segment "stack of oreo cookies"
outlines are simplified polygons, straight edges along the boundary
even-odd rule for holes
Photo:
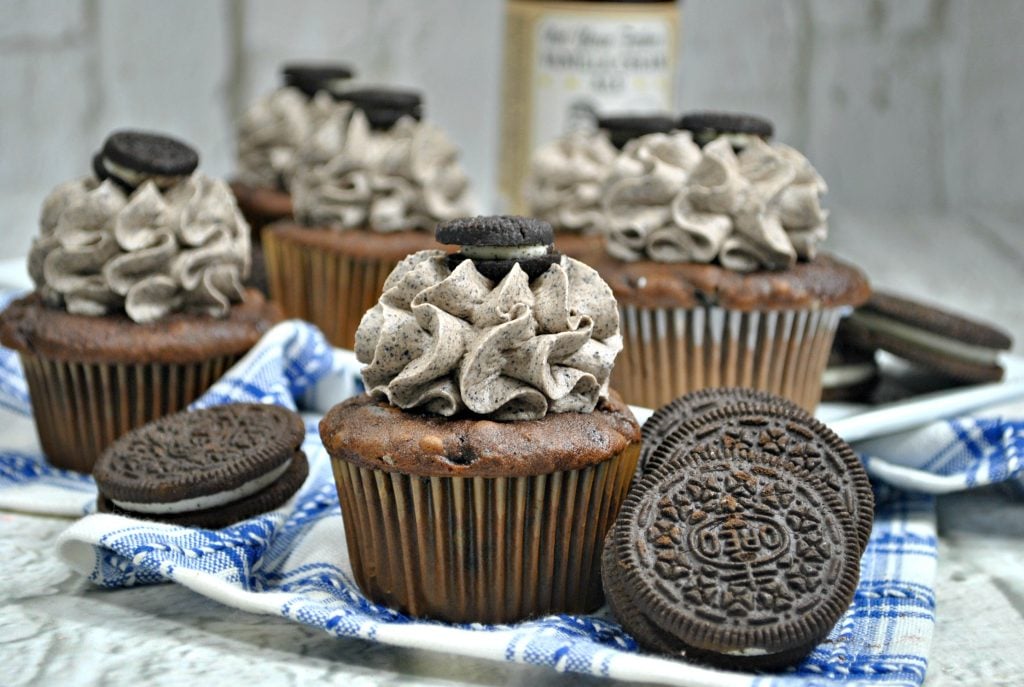
[[[615,616],[645,649],[719,666],[738,669],[778,668],[798,661],[823,640],[849,606],[859,578],[859,563],[871,530],[874,502],[866,472],[850,447],[825,426],[790,401],[761,392],[731,388],[693,392],[658,410],[643,427],[642,470],[606,540],[601,570],[607,599]]]

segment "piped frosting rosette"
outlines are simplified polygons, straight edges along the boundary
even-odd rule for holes
[[[47,302],[76,314],[98,316],[123,310],[133,320],[140,323],[156,321],[174,312],[191,311],[222,317],[243,297],[242,281],[248,274],[250,263],[249,229],[225,183],[196,172],[162,192],[149,180],[127,196],[112,180],[80,179],[60,185],[44,200],[39,237],[34,241],[29,258],[29,274]]]
[[[637,171],[611,181],[605,195],[605,211],[609,225],[608,252],[626,261],[645,259],[666,262],[720,263],[725,268],[740,272],[787,269],[798,259],[811,260],[827,234],[827,212],[820,206],[820,197],[828,190],[824,181],[800,152],[781,143],[769,144],[754,137],[738,156],[726,138],[717,139],[700,150],[689,140],[688,152],[671,162],[650,153],[651,142],[639,138],[631,156],[622,155],[616,166]]]
[[[321,91],[310,99],[297,88],[283,86],[255,102],[244,114],[239,124],[238,141],[238,172],[240,181],[254,186],[286,188],[295,170],[300,147],[313,132],[336,111],[346,117],[351,108],[349,104],[335,101],[329,93]]]
[[[600,233],[603,227],[602,190],[618,153],[605,132],[590,133],[573,132],[538,149],[533,157],[524,195],[531,215],[547,221],[559,230],[583,233]]]
[[[304,225],[339,230],[363,228],[386,232],[414,229],[431,230],[438,222],[469,214],[468,179],[458,160],[458,150],[440,129],[404,116],[387,131],[372,131],[364,112],[356,108],[349,114],[336,112],[321,124],[302,148],[301,159],[290,187],[297,217]]]
[[[447,417],[467,411],[499,420],[539,419],[549,412],[591,412],[601,398],[607,398],[609,377],[616,354],[622,349],[617,307],[610,289],[592,268],[565,256],[531,282],[517,263],[498,283],[483,277],[469,259],[450,269],[442,251],[421,251],[405,258],[389,276],[379,303],[364,316],[356,336],[356,356],[365,366],[362,372],[367,391],[402,409],[416,408]]]

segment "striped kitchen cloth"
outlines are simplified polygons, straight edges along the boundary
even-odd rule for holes
[[[826,640],[797,667],[781,673],[758,675],[716,671],[642,653],[606,612],[583,616],[558,615],[508,626],[456,625],[418,621],[367,601],[355,586],[348,561],[338,501],[328,460],[315,428],[318,417],[329,405],[361,390],[352,353],[331,349],[313,326],[295,321],[278,325],[195,405],[243,401],[278,403],[302,410],[307,420],[306,451],[310,459],[310,476],[301,491],[280,509],[219,531],[183,528],[94,513],[95,488],[90,478],[48,467],[30,438],[7,447],[0,438],[0,508],[85,516],[73,524],[57,541],[59,556],[97,585],[113,588],[172,581],[227,605],[252,612],[281,616],[341,636],[489,659],[547,666],[555,670],[674,685],[792,685],[857,684],[918,685],[923,681],[934,620],[936,545],[934,497],[892,490],[879,494],[874,531],[862,561],[861,580],[852,605]],[[915,442],[899,438],[871,445],[889,463],[900,460],[919,470],[947,476],[962,475],[967,486],[1015,476],[1024,439],[1024,424],[1010,420],[961,418]],[[0,419],[14,437],[31,436],[30,406],[15,355],[0,350]]]

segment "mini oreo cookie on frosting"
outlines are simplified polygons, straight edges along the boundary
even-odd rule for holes
[[[297,414],[280,406],[257,404],[230,404],[169,415],[131,431],[106,449],[96,464],[93,474],[99,491],[97,510],[186,526],[220,528],[280,506],[298,490],[308,474],[308,462],[300,447],[305,436],[305,424]]]
[[[419,122],[423,115],[423,98],[419,91],[392,88],[376,87],[349,90],[334,94],[338,100],[349,102],[355,107],[363,111],[371,127],[375,130],[388,130],[400,119],[405,116],[411,117]]]
[[[192,174],[198,166],[199,154],[189,145],[172,137],[150,132],[130,130],[119,130],[109,135],[100,151],[93,158],[94,173],[100,180],[111,179],[130,192],[147,181],[152,181],[161,189],[169,188],[182,179]]]
[[[660,114],[641,115],[637,114],[623,114],[598,117],[598,127],[608,132],[610,141],[616,148],[621,149],[631,140],[653,133],[668,133],[678,128],[676,119],[668,115]]]
[[[752,136],[766,141],[771,138],[774,132],[773,124],[768,120],[758,116],[749,114],[712,111],[702,111],[683,114],[678,121],[678,128],[692,132],[694,142],[703,147],[718,137],[726,137],[737,151],[744,149]]]
[[[554,234],[551,225],[541,220],[518,216],[479,216],[471,218],[461,218],[439,224],[436,230],[436,240],[441,244],[461,246],[459,252],[449,255],[447,259],[449,268],[453,269],[464,260],[470,259],[479,273],[492,281],[499,282],[517,263],[531,281],[545,272],[563,257],[553,247]]]
[[[283,65],[281,71],[285,85],[295,88],[310,98],[322,90],[335,94],[340,93],[354,75],[354,71],[350,66],[337,63],[316,63],[294,62]]]

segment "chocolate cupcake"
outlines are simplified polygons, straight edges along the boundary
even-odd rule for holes
[[[29,388],[41,445],[49,460],[57,466],[87,473],[103,449],[128,430],[187,406],[256,343],[279,315],[259,294],[241,286],[250,266],[249,229],[225,183],[195,171],[199,159],[190,147],[166,136],[124,130],[111,135],[93,163],[96,175],[61,184],[44,200],[39,233],[29,255],[29,272],[36,286],[35,292],[12,303],[0,316],[0,342],[19,352]]]
[[[782,144],[768,144],[759,136],[748,136],[738,156],[729,138],[717,138],[699,149],[686,130],[667,135],[644,136],[631,142],[622,152],[602,194],[608,255],[596,266],[615,292],[623,319],[624,353],[612,379],[628,402],[655,408],[686,392],[710,386],[744,386],[779,394],[812,411],[821,394],[821,378],[840,316],[869,297],[868,282],[858,269],[818,251],[827,233],[827,213],[819,204],[826,184],[800,152]]]
[[[431,233],[438,222],[466,215],[469,211],[468,181],[458,161],[458,150],[441,130],[421,120],[421,99],[418,93],[370,88],[338,95],[353,108],[335,113],[317,129],[304,146],[291,185],[295,208],[295,221],[283,221],[265,228],[263,235],[271,292],[289,317],[303,318],[318,325],[333,344],[351,349],[360,317],[376,302],[389,272],[408,254],[435,246]]]
[[[633,139],[647,134],[668,132],[675,128],[675,122],[667,116],[632,116],[599,117],[597,131],[574,131],[537,149],[532,156],[530,171],[525,183],[524,198],[530,214],[551,224],[555,232],[555,246],[560,252],[588,263],[596,262],[604,254],[604,214],[602,210],[603,193],[620,149]]]
[[[599,571],[600,545],[627,491],[639,455],[640,429],[628,408],[607,384],[619,348],[618,315],[611,292],[594,270],[573,259],[551,254],[549,225],[521,218],[477,218],[441,228],[439,236],[465,242],[456,257],[434,249],[407,256],[389,276],[379,303],[364,316],[356,336],[356,350],[368,393],[334,406],[320,423],[320,434],[332,460],[356,583],[370,599],[414,616],[458,622],[502,623],[557,612],[587,612],[603,603]]]

